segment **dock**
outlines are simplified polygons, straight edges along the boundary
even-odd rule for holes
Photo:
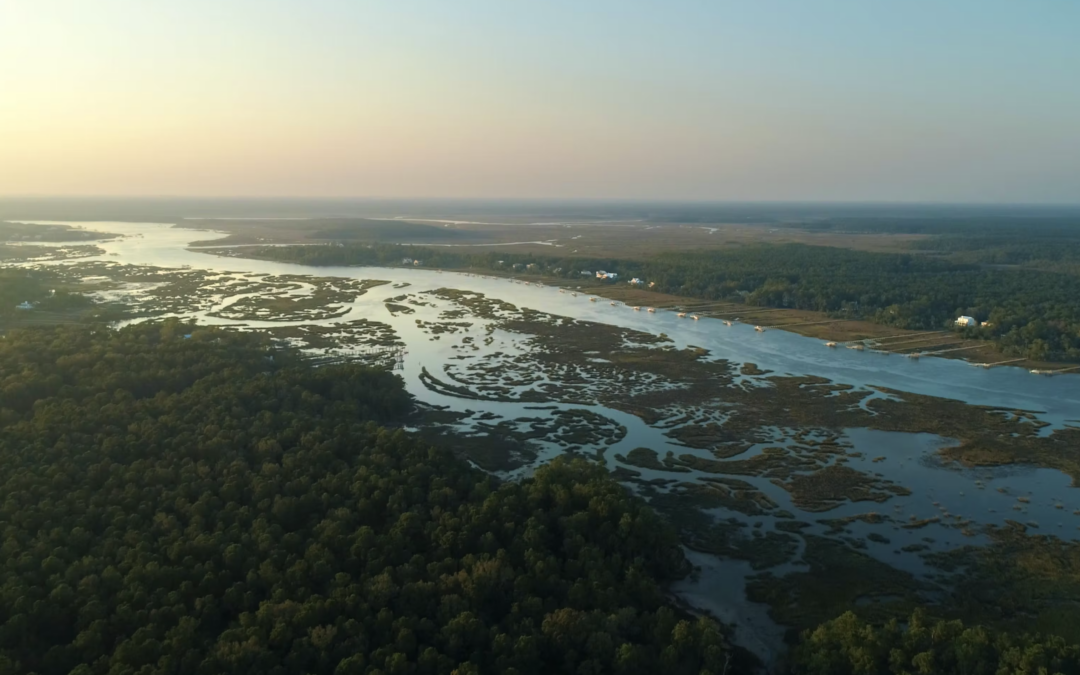
[[[1012,359],[998,362],[990,363],[975,363],[971,364],[987,369],[998,366],[1021,362],[1028,359],[1022,357],[1020,358]]]
[[[792,327],[814,325],[819,325],[847,321],[846,319],[829,319],[831,320],[811,321],[800,322],[768,326],[765,328],[776,329],[786,329]]]
[[[923,355],[928,356],[950,353],[967,350],[983,348],[987,345],[983,344],[977,344],[968,346],[953,348],[930,352],[924,352]]]

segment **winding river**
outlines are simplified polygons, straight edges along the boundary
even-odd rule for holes
[[[123,236],[95,243],[105,252],[97,257],[37,264],[62,265],[102,262],[235,273],[376,279],[408,285],[408,294],[448,287],[472,291],[538,311],[668,336],[680,348],[698,345],[719,359],[753,363],[776,374],[811,375],[863,388],[873,386],[961,400],[971,404],[1034,411],[1049,431],[1080,419],[1080,378],[1072,376],[1040,377],[1016,367],[977,368],[958,360],[938,358],[909,359],[866,351],[826,349],[820,340],[778,330],[761,333],[744,324],[726,325],[718,320],[689,321],[669,312],[647,313],[560,293],[554,288],[474,275],[403,268],[317,267],[214,255],[187,248],[191,241],[213,237],[206,232],[155,223],[68,223]],[[930,434],[906,434],[850,428],[846,439],[857,449],[867,449],[863,458],[850,458],[847,465],[869,474],[887,470],[889,479],[912,489],[912,495],[889,499],[883,510],[925,519],[943,511],[963,515],[980,524],[1000,524],[1015,517],[1016,493],[1032,494],[1022,519],[1039,521],[1047,531],[1063,538],[1080,539],[1079,501],[1067,475],[1049,469],[1015,468],[973,471],[943,466],[935,458],[935,450],[950,441]],[[383,305],[389,285],[357,297],[344,316],[312,321],[244,321],[248,326],[327,325],[364,317],[391,325],[408,351],[401,374],[410,393],[425,403],[512,420],[573,408],[591,410],[626,428],[626,436],[606,449],[604,457],[611,470],[620,465],[615,456],[641,446],[711,457],[708,452],[686,449],[633,415],[600,406],[546,405],[468,400],[433,391],[420,380],[423,369],[436,373],[459,354],[453,340],[435,341],[416,324],[417,319],[438,323],[438,308],[417,307],[414,315],[391,315]],[[770,620],[763,606],[748,602],[743,592],[744,579],[753,572],[747,563],[689,551],[690,559],[702,569],[700,582],[682,581],[673,590],[689,604],[737,624],[737,641],[763,657],[778,652],[783,631]],[[934,525],[921,529],[889,528],[889,543],[868,543],[867,554],[919,576],[928,572],[920,555],[900,555],[897,548],[921,543],[932,533],[935,548],[946,549],[985,541],[981,535],[965,536],[956,528]],[[784,509],[800,514],[788,492],[764,478],[741,476]],[[497,331],[491,345],[476,345],[478,353],[521,350],[520,337]],[[183,315],[207,324],[238,323],[209,315],[240,298],[232,295],[215,308]],[[864,504],[847,503],[816,517],[843,518],[867,512]],[[762,532],[774,529],[777,516],[737,516]],[[559,445],[541,443],[540,462],[561,452]],[[672,474],[629,466],[646,478],[672,478]],[[870,462],[873,455],[889,455],[888,468]],[[797,562],[772,570],[778,574],[801,567]],[[1007,485],[1011,494],[982,488]],[[701,474],[678,474],[679,480],[694,480]],[[870,526],[857,522],[852,529],[870,532]],[[821,532],[825,526],[814,523],[810,532]],[[762,452],[764,444],[747,453]],[[517,471],[525,474],[535,463]]]

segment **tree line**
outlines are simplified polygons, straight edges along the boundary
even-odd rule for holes
[[[1068,271],[1080,267],[1080,242],[1043,237],[1038,243],[1025,243],[1010,235],[992,239],[992,246],[973,238],[970,247],[961,247],[951,238],[933,238],[920,246],[944,246],[940,256],[927,253],[883,253],[799,244],[751,245],[726,249],[659,254],[644,260],[566,257],[498,252],[466,253],[445,249],[395,245],[285,246],[254,249],[257,257],[315,265],[398,265],[404,257],[420,259],[427,266],[448,269],[485,269],[582,279],[582,272],[617,271],[622,283],[635,276],[656,284],[653,290],[706,300],[727,300],[750,305],[820,311],[837,318],[854,318],[906,329],[940,330],[954,328],[966,337],[994,340],[1004,353],[1040,360],[1080,361],[1080,275]],[[973,316],[980,325],[964,329],[954,327],[957,316]],[[1023,266],[994,261],[1023,259]]]

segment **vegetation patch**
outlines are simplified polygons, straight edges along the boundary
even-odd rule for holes
[[[769,604],[772,617],[781,624],[800,629],[810,628],[820,623],[837,617],[857,606],[856,613],[870,620],[883,621],[890,618],[906,616],[923,601],[922,593],[931,587],[906,573],[835,540],[813,535],[804,535],[806,544],[802,559],[809,565],[808,571],[791,573],[781,577],[766,573],[753,577],[747,585],[747,597],[753,601]]]

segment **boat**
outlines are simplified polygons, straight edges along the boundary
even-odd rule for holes
[[[612,301],[609,304],[612,306],[616,306],[616,302]]]
[[[826,346],[830,348],[836,348],[839,344],[833,341],[830,341],[825,343],[825,347]]]
[[[861,351],[865,349],[865,346],[862,344],[853,344],[846,347],[849,349],[857,350]]]
[[[907,353],[906,356],[908,358],[915,359],[919,359],[922,355],[918,352]]]
[[[1049,376],[1054,374],[1054,371],[1050,370],[1040,369],[1031,369],[1029,372],[1032,374]]]
[[[590,297],[589,300],[591,302],[596,302],[597,300],[598,299],[594,297]]]
[[[574,297],[577,297],[578,294],[575,292],[571,294],[573,298]]]
[[[640,306],[634,306],[633,309],[635,311],[640,311]]]
[[[651,308],[651,307],[646,310],[650,313],[655,313],[655,308]]]
[[[692,315],[691,318],[696,321],[700,319],[701,318],[697,315]]]
[[[679,318],[684,318],[686,317],[686,313],[685,312],[681,312],[677,314],[678,319]]]
[[[766,329],[763,327],[759,325],[756,325],[755,327],[755,331],[760,332],[765,332]]]
[[[727,326],[733,326],[733,322],[729,320],[724,320],[724,324]]]

